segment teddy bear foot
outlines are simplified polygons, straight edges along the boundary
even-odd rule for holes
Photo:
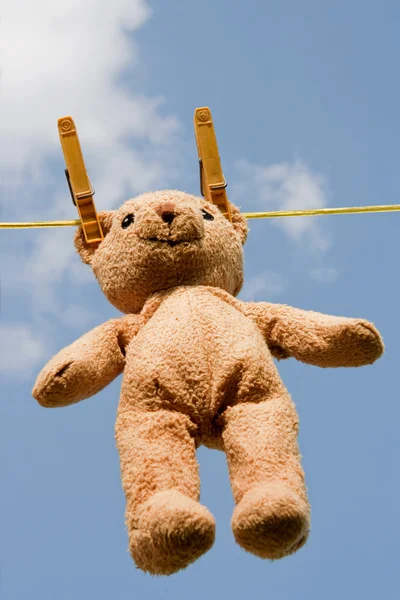
[[[137,522],[137,528],[132,528],[130,532],[130,550],[137,567],[154,575],[170,575],[186,567],[211,548],[215,538],[215,520],[209,511],[197,502],[175,490],[170,490],[157,493],[150,498],[142,507]]]
[[[235,509],[232,519],[232,528],[237,543],[244,549],[262,558],[274,560],[282,558],[297,551],[307,540],[309,529],[309,506],[300,496],[290,490],[284,483],[276,482],[270,482],[259,486],[245,494]]]

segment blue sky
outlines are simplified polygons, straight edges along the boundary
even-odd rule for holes
[[[275,600],[398,597],[399,480],[398,303],[399,216],[395,213],[279,222],[253,221],[246,251],[246,281],[242,299],[273,301],[333,314],[368,318],[378,326],[386,343],[386,354],[377,364],[363,369],[323,370],[288,361],[278,367],[300,413],[300,443],[313,512],[312,532],[307,546],[294,556],[272,564],[243,552],[234,542],[229,523],[233,507],[224,455],[200,448],[202,500],[217,518],[217,540],[211,551],[186,571],[169,578],[152,578],[136,570],[128,554],[124,520],[124,504],[113,432],[120,380],[89,401],[62,410],[44,411],[30,396],[37,372],[55,352],[117,313],[102,296],[87,267],[81,264],[72,247],[73,229],[2,231],[1,305],[0,502],[0,587],[3,600],[93,598],[179,599],[269,597]],[[127,0],[78,2],[61,0],[49,9],[45,0],[15,2],[6,0],[2,4],[0,196],[2,221],[77,218],[66,187],[56,126],[57,118],[70,113],[76,121],[99,209],[115,207],[138,192],[172,187],[198,193],[198,172],[192,121],[194,108],[208,104],[213,113],[230,198],[247,211],[289,207],[340,206],[398,202],[400,80],[398,74],[400,5],[394,0],[354,2],[205,0],[197,2]]]

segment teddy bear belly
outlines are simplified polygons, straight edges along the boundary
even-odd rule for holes
[[[167,299],[127,348],[126,363],[121,391],[120,412],[133,408],[147,410],[171,409],[185,412],[198,427],[202,442],[209,446],[218,434],[218,417],[228,405],[242,401],[255,401],[272,394],[282,386],[278,373],[263,337],[253,322],[224,301],[209,293],[195,293],[196,288]]]

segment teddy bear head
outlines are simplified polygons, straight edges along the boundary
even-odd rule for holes
[[[243,284],[243,248],[248,230],[246,222],[236,207],[231,205],[232,223],[225,218],[216,206],[200,198],[182,192],[167,190],[143,194],[124,203],[118,210],[98,213],[105,238],[100,243],[86,244],[81,227],[75,234],[75,246],[83,262],[90,265],[105,296],[120,311],[126,313],[138,313],[152,294],[183,285],[201,285],[217,287],[237,296]]]

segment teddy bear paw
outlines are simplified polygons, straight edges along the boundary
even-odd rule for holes
[[[142,507],[137,521],[137,527],[130,529],[130,550],[137,567],[154,575],[169,575],[185,568],[212,547],[215,537],[215,521],[208,509],[174,489],[157,493],[150,498]]]
[[[309,529],[309,504],[281,482],[270,482],[259,486],[246,493],[236,507],[232,519],[232,528],[237,543],[244,549],[262,558],[274,560],[282,558],[297,551],[307,540]]]

